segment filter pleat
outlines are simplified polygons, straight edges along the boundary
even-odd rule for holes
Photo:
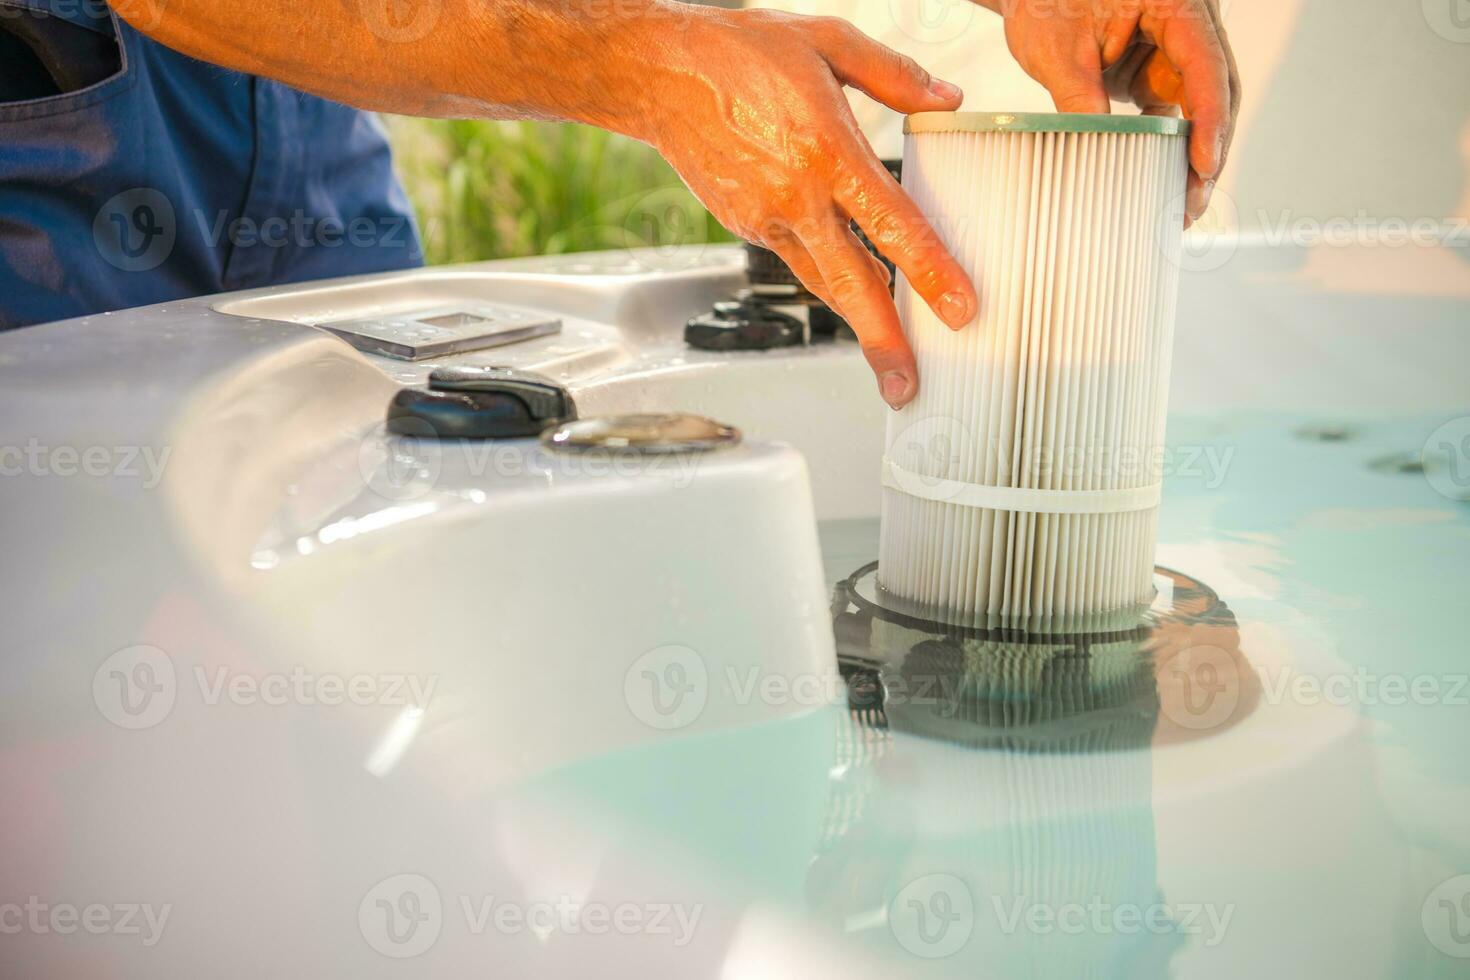
[[[879,570],[881,587],[925,606],[1016,619],[1086,615],[1149,600],[1160,462],[1164,434],[1181,228],[1171,227],[1165,213],[1183,193],[1186,172],[1182,131],[1107,125],[1096,131],[985,128],[914,132],[904,142],[904,186],[962,264],[973,273],[981,299],[977,322],[956,333],[940,322],[900,276],[895,293],[901,318],[920,366],[919,396],[889,420]],[[1100,512],[1069,503],[1091,494],[1141,490],[1148,505]],[[963,486],[1011,490],[1006,507],[953,496]],[[1009,505],[1013,499],[1045,503]]]

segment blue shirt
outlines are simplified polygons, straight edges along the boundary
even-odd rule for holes
[[[116,39],[119,57],[115,72],[76,91],[0,103],[0,329],[247,287],[418,266],[423,256],[409,204],[393,173],[386,136],[376,117],[269,81],[197,61],[152,41],[121,20],[100,0],[0,0],[0,18],[51,16]]]

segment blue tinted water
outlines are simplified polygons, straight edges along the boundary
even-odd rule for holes
[[[1184,623],[1149,645],[1094,644],[1077,686],[1055,644],[1028,648],[975,638],[924,649],[960,660],[967,679],[1008,704],[1001,715],[952,710],[935,725],[894,704],[887,728],[840,705],[788,721],[710,735],[674,737],[564,769],[523,788],[517,806],[575,816],[574,852],[597,855],[583,884],[701,908],[701,925],[675,962],[679,972],[772,975],[772,964],[805,963],[803,975],[1117,977],[1209,976],[1470,977],[1470,693],[1466,622],[1470,590],[1469,474],[1450,434],[1430,445],[1426,473],[1412,464],[1442,419],[1180,418],[1170,422],[1171,467],[1160,517],[1158,561],[1212,588],[1229,614]],[[832,522],[820,529],[830,584],[876,557],[876,521]],[[867,622],[859,640],[918,649],[923,637]],[[1108,700],[1112,688],[1135,683],[1142,663],[1149,696]]]

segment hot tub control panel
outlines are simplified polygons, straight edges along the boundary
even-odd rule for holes
[[[476,304],[423,310],[390,317],[325,322],[318,325],[342,337],[359,350],[404,360],[415,360],[501,346],[561,331],[561,319],[531,310],[499,304]]]

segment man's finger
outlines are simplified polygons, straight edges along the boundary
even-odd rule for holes
[[[889,258],[941,319],[954,330],[971,322],[979,311],[975,288],[964,270],[952,256],[922,213],[865,146],[851,154],[844,174],[833,191],[837,203],[854,218],[880,253]]]
[[[1164,107],[1181,107],[1183,96],[1183,80],[1164,54],[1156,48],[1149,47],[1140,49],[1147,55],[1142,66],[1134,75],[1129,96],[1134,103],[1144,110],[1154,110]]]
[[[1103,78],[1101,57],[1096,41],[1082,33],[1059,40],[1057,46],[1037,61],[1031,73],[1048,90],[1058,111],[1063,112],[1107,114],[1110,108]]]
[[[1209,0],[1208,7],[1226,60],[1228,81],[1230,89],[1229,118],[1229,126],[1220,153],[1219,166],[1223,169],[1233,140],[1241,99],[1241,83],[1238,69],[1218,5],[1214,0]]]
[[[835,18],[818,18],[815,28],[818,49],[825,58],[839,81],[856,88],[889,107],[903,113],[953,110],[959,108],[963,97],[961,90],[951,83],[933,77],[913,60],[872,39],[845,21]]]
[[[890,271],[883,261],[874,256],[869,253],[874,269],[875,273],[879,275],[886,287],[892,285],[892,277]]]
[[[1189,157],[1192,168],[1205,185],[1211,185],[1223,162],[1224,150],[1233,128],[1232,100],[1229,67],[1221,37],[1208,10],[1202,6],[1189,15],[1166,18],[1153,31],[1155,42],[1181,80],[1182,85],[1180,103],[1191,122]]]
[[[840,219],[834,214],[831,219],[798,230],[802,242],[814,261],[840,312],[857,335],[865,356],[877,377],[881,395],[890,406],[897,409],[908,403],[918,391],[917,367],[911,350],[903,333],[895,306],[886,285],[873,269],[869,253]]]
[[[783,260],[805,287],[835,312],[841,313],[833,297],[827,288],[815,263],[806,249],[796,238],[788,233],[768,235],[764,244]]]
[[[804,247],[795,238],[787,235],[769,237],[765,246],[777,253],[807,289],[819,298],[827,307],[840,316],[844,316],[840,307],[827,289],[813,259]],[[875,274],[879,276],[886,289],[891,282],[891,274],[882,261],[864,248]]]

